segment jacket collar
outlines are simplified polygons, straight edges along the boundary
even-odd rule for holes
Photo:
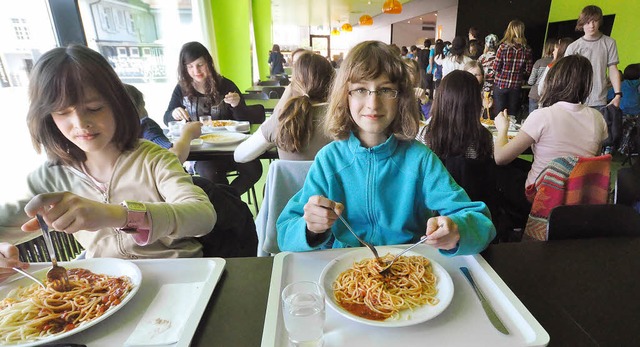
[[[355,155],[359,155],[372,154],[382,159],[391,156],[394,152],[398,146],[398,142],[397,138],[392,134],[386,141],[379,145],[375,146],[371,148],[366,148],[362,146],[360,141],[352,131],[348,140],[348,146],[351,152]]]

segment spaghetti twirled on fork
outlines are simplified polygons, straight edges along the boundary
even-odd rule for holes
[[[388,318],[397,319],[401,310],[410,309],[428,304],[435,305],[440,301],[436,298],[437,290],[437,279],[427,258],[420,256],[401,256],[391,267],[389,273],[384,275],[380,274],[382,267],[375,259],[365,259],[354,263],[352,267],[341,273],[332,285],[336,301],[345,309],[361,317],[376,320],[384,320]],[[395,255],[388,254],[381,258],[385,261],[390,261]]]
[[[69,269],[70,291],[60,292],[54,289],[50,283],[45,282],[48,288],[44,289],[36,284],[25,287],[20,287],[13,290],[0,303],[0,344],[7,345],[39,340],[63,332],[71,330],[102,315],[112,306],[117,306],[132,289],[132,284],[128,276],[117,277],[92,273],[89,269]]]

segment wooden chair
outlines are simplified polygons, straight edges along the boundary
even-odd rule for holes
[[[576,239],[581,238],[640,236],[640,214],[629,206],[612,204],[599,204],[595,205],[563,205],[555,207],[551,212],[548,223],[548,240]]]

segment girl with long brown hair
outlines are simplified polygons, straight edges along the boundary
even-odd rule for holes
[[[273,147],[277,147],[279,158],[287,160],[313,160],[318,150],[332,140],[324,135],[321,124],[327,112],[327,100],[330,87],[335,72],[331,65],[326,59],[319,55],[308,52],[301,55],[294,64],[293,77],[290,87],[291,91],[291,96],[287,101],[279,114],[274,113],[251,137],[238,146],[234,153],[234,159],[238,162],[244,162],[252,160]]]

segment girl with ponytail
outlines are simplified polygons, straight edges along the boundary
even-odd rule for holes
[[[277,147],[279,158],[287,160],[313,160],[317,152],[325,145],[332,140],[323,133],[321,125],[327,111],[327,100],[329,91],[335,72],[331,65],[324,57],[309,52],[301,55],[294,64],[290,96],[279,113],[275,113],[265,121],[251,137],[238,146],[234,153],[234,159],[238,162],[245,162],[253,160],[273,147]]]

